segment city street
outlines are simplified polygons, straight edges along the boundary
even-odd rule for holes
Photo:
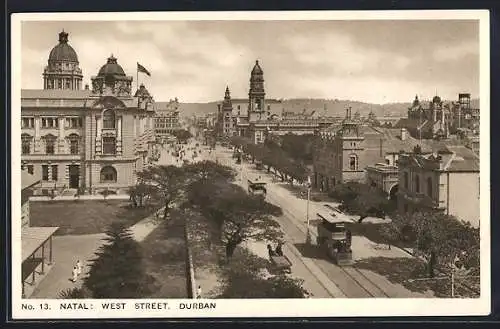
[[[284,215],[279,219],[287,241],[284,251],[293,263],[292,274],[305,280],[304,285],[315,297],[381,298],[394,297],[406,298],[425,297],[429,296],[409,291],[401,285],[389,282],[386,278],[370,271],[357,269],[353,267],[339,267],[334,264],[315,246],[316,230],[314,223],[315,215],[319,210],[324,210],[324,203],[310,202],[311,233],[313,245],[309,246],[305,243],[307,230],[306,219],[306,201],[298,198],[285,188],[274,182],[271,176],[264,171],[259,171],[247,161],[238,166],[233,158],[231,150],[217,146],[216,151],[210,155],[209,159],[234,168],[238,172],[237,183],[246,189],[248,177],[254,179],[259,177],[268,183],[267,190],[267,200],[283,208]],[[410,257],[407,253],[397,248],[387,249],[382,249],[376,244],[362,236],[353,236],[352,246],[353,250],[353,259],[357,260],[374,257],[387,257],[391,258]],[[262,257],[266,257],[265,243],[249,243],[253,251]]]

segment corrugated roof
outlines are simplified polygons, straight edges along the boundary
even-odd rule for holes
[[[21,89],[21,98],[24,99],[83,99],[88,98],[91,94],[91,90],[77,90],[41,89]]]
[[[32,186],[41,181],[41,177],[34,176],[34,175],[25,170],[21,170],[21,177],[22,189],[28,188]]]

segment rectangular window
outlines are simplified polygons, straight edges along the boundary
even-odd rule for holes
[[[116,154],[116,139],[113,137],[103,137],[103,154]]]
[[[31,152],[31,138],[23,138],[22,136],[22,154],[25,155],[30,154]]]
[[[58,179],[58,166],[56,165],[52,165],[52,181],[57,181]]]
[[[47,118],[42,118],[42,128],[58,128],[59,125],[58,122],[59,121],[58,118],[49,117]]]
[[[28,173],[33,174],[34,172],[34,166],[32,165],[27,165],[27,169]]]
[[[22,118],[22,128],[34,128],[34,118]]]
[[[79,149],[78,140],[71,140],[70,143],[70,153],[74,155],[79,154]]]
[[[55,139],[46,139],[46,154],[55,154]]]
[[[42,165],[42,179],[43,181],[47,181],[49,180],[48,165]]]

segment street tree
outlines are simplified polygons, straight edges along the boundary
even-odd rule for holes
[[[282,214],[281,208],[267,202],[259,196],[249,195],[239,186],[225,182],[213,182],[211,186],[207,186],[203,189],[199,188],[189,194],[191,203],[199,206],[206,217],[214,221],[219,228],[221,241],[225,245],[226,259],[230,260],[237,246],[246,241],[250,240],[265,241],[282,239],[283,235],[279,224],[273,216],[278,216]]]
[[[153,192],[152,186],[141,181],[139,181],[136,185],[129,188],[129,194],[131,203],[133,208],[141,207],[141,208],[145,206],[147,202],[147,201],[151,196]]]
[[[220,298],[304,298],[303,280],[288,277],[283,275],[275,276],[267,276],[263,275],[270,266],[269,261],[253,254],[244,248],[238,248],[233,257],[232,261],[223,268],[224,277],[222,281],[223,290]]]
[[[105,243],[95,252],[96,258],[92,260],[88,275],[84,280],[84,286],[91,292],[92,298],[139,298],[147,296],[150,292],[148,287],[152,280],[145,272],[140,244],[133,239],[131,231],[126,227],[124,223],[119,221],[112,223],[106,232]]]
[[[312,163],[312,147],[315,136],[311,134],[301,135],[297,135],[289,133],[281,137],[281,148],[292,158],[296,161],[307,163]]]
[[[189,183],[196,182],[200,182],[205,183],[211,181],[218,180],[229,181],[233,181],[236,175],[234,171],[231,167],[225,166],[212,161],[207,160],[203,160],[198,162],[187,165],[183,168],[185,172],[189,178]]]
[[[173,132],[172,133],[177,139],[180,143],[186,143],[189,139],[193,137],[193,136],[190,131],[189,131],[185,129],[179,129],[181,130],[176,130]]]
[[[462,258],[464,266],[471,268],[478,267],[479,263],[477,256],[479,253],[479,230],[465,223],[458,220],[454,217],[437,210],[422,210],[416,212],[394,216],[393,221],[399,228],[401,232],[405,227],[407,231],[411,228],[411,234],[414,238],[415,247],[422,256],[427,260],[428,264],[429,276],[434,276],[435,267],[445,268],[455,263],[456,259]]]
[[[138,177],[140,182],[139,185],[141,189],[146,189],[149,193],[150,198],[156,201],[164,206],[163,215],[164,220],[168,218],[169,211],[174,204],[182,198],[186,183],[186,176],[183,169],[173,165],[163,166],[156,166],[150,167],[141,172],[138,173]]]

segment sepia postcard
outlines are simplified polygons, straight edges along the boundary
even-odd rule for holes
[[[486,315],[490,313],[489,60],[489,11],[384,11],[57,13],[13,14],[11,28],[12,226],[12,319],[68,319],[264,317],[322,317]]]

